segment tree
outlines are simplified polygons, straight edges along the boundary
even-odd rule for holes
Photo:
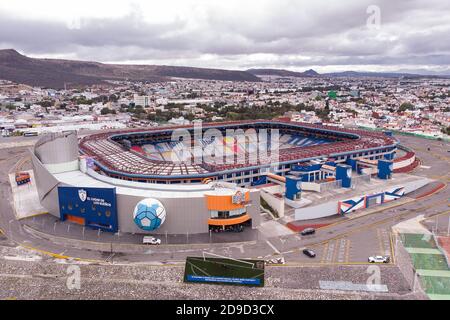
[[[45,101],[41,101],[37,103],[44,108],[48,108],[53,106],[54,105],[54,101],[52,100],[43,100]]]
[[[106,115],[112,113],[112,109],[111,111],[109,108],[105,107],[101,109],[101,115]]]
[[[403,102],[399,108],[399,111],[402,112],[406,111],[407,110],[414,110],[414,105],[413,105],[409,102],[404,102],[404,104]]]
[[[447,128],[443,128],[442,131],[444,134],[450,135],[450,127],[445,127]]]

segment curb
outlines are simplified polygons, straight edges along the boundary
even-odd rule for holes
[[[150,248],[158,248],[161,250],[177,246],[186,249],[196,247],[204,247],[208,249],[212,247],[231,246],[254,243],[258,242],[255,240],[244,242],[222,243],[189,244],[163,244],[156,247],[152,247],[142,244],[123,243],[105,242],[98,242],[86,240],[69,238],[51,235],[38,230],[28,225],[24,224],[23,227],[26,231],[33,235],[38,236],[54,243],[67,245],[76,244],[80,245],[84,248],[78,248],[81,250],[85,249],[99,251],[108,252],[112,251],[116,253],[124,251],[120,249],[138,249],[146,251],[150,250]],[[158,253],[156,249],[154,253]],[[140,253],[138,252],[130,252],[133,253]]]
[[[443,189],[447,186],[447,183],[441,182],[441,184],[439,186],[432,190],[414,199],[418,200],[423,199],[436,193],[437,193]]]

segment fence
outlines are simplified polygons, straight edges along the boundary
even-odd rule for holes
[[[356,186],[361,183],[369,183],[371,180],[371,175],[367,174],[363,175],[353,176],[352,179],[352,187],[355,186]]]
[[[436,245],[440,251],[441,251],[444,256],[448,267],[450,268],[450,260],[446,250],[440,245],[438,237],[435,232],[432,232],[432,235]]]
[[[423,289],[418,275],[413,265],[412,259],[407,251],[403,245],[401,241],[401,237],[397,234],[393,234],[394,249],[395,255],[395,263],[402,274],[410,286],[412,291],[414,292],[418,291],[424,295],[426,295]]]
[[[323,183],[320,184],[320,192],[331,190],[338,189],[342,187],[342,181],[340,180],[334,180],[336,181],[332,181]]]

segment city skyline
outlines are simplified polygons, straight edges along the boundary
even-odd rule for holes
[[[158,4],[139,1],[124,1],[112,4],[101,1],[85,1],[58,3],[42,0],[38,4],[28,1],[0,4],[0,49],[13,48],[31,57],[97,61],[108,63],[173,65],[246,70],[250,68],[275,68],[302,71],[312,68],[320,72],[356,71],[415,72],[433,74],[450,74],[450,45],[444,40],[450,28],[445,12],[450,12],[450,4],[443,1],[418,1],[390,2],[386,1],[346,1],[345,5],[318,1],[313,4],[302,1],[274,1],[211,3],[204,1],[168,1]]]

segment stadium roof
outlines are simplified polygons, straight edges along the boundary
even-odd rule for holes
[[[135,178],[170,179],[203,178],[245,170],[251,170],[272,165],[271,159],[258,158],[254,162],[250,153],[245,163],[219,164],[210,163],[190,164],[151,159],[145,155],[133,150],[127,150],[116,140],[142,136],[151,137],[169,133],[176,129],[182,129],[193,130],[193,125],[181,126],[155,127],[147,129],[133,129],[90,135],[80,140],[80,148],[83,153],[93,158],[97,166],[111,174],[121,175]],[[388,136],[381,132],[375,132],[356,129],[346,129],[320,125],[309,124],[279,120],[256,120],[254,121],[242,121],[202,124],[203,129],[215,128],[220,129],[246,127],[251,128],[267,126],[278,127],[291,130],[297,130],[308,133],[334,137],[337,141],[325,144],[302,147],[295,147],[279,150],[279,164],[297,163],[320,158],[330,158],[360,152],[380,150],[384,148],[394,147],[398,143],[395,138]]]

